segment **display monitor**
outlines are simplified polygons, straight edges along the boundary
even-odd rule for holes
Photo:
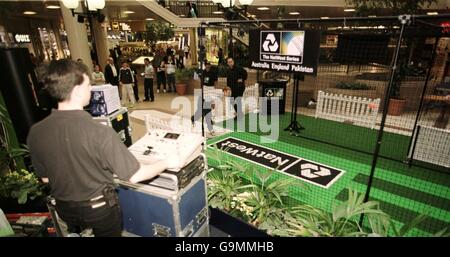
[[[180,135],[181,134],[173,133],[166,133],[164,137],[164,138],[169,139],[178,139],[178,138]]]

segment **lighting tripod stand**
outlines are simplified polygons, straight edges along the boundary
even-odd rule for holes
[[[304,75],[298,74],[294,74],[294,79],[293,96],[291,114],[291,122],[288,127],[283,130],[286,131],[290,131],[291,136],[292,135],[299,136],[300,130],[304,130],[305,128],[298,123],[297,120],[297,112],[298,92],[299,81],[304,79]]]

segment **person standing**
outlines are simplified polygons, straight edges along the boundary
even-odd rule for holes
[[[139,102],[139,95],[138,84],[137,75],[137,71],[135,67],[133,67],[132,60],[133,59],[128,59],[128,65],[130,68],[132,72],[134,82],[133,87],[133,91],[136,102]]]
[[[82,107],[89,103],[91,94],[90,77],[86,66],[73,60],[65,59],[51,62],[46,74],[45,85],[50,95],[58,101],[58,108],[52,110],[51,114],[41,121],[32,126],[27,137],[27,143],[34,169],[43,182],[49,183],[51,194],[56,200],[56,210],[61,219],[68,225],[69,233],[78,233],[87,228],[91,228],[95,236],[111,236],[120,237],[122,232],[122,218],[118,196],[114,189],[115,185],[113,175],[117,175],[119,179],[134,183],[152,178],[168,168],[180,166],[180,160],[174,156],[167,160],[161,160],[149,165],[140,164],[120,140],[115,131],[111,127],[105,126],[94,120]]]
[[[109,57],[106,64],[104,74],[105,78],[105,82],[117,87],[119,86],[118,73],[118,71],[114,63],[114,62],[113,58]],[[119,91],[119,95],[121,95],[120,89]]]
[[[159,94],[161,85],[163,85],[163,92],[166,93],[166,65],[164,60],[162,60],[157,68],[157,94],[158,92]]]
[[[227,85],[231,90],[231,96],[230,100],[232,101],[233,107],[235,111],[235,115],[234,119],[241,118],[243,117],[242,106],[242,97],[245,90],[245,82],[247,78],[247,73],[245,69],[241,67],[236,66],[234,61],[232,57],[227,57],[227,64],[229,68],[227,72]]]
[[[119,76],[119,82],[122,88],[122,104],[123,106],[127,106],[129,102],[131,102],[130,106],[128,107],[133,108],[136,101],[134,97],[133,87],[134,83],[134,80],[133,73],[128,64],[125,60],[122,64],[122,68],[120,69]]]
[[[186,60],[190,57],[189,56],[190,49],[189,45],[186,45],[184,49]]]
[[[184,67],[184,50],[180,48],[177,52],[178,52],[178,69],[183,69]]]
[[[145,64],[143,76],[144,76],[144,101],[149,101],[149,99],[152,103],[154,100],[153,86],[154,72],[154,68],[151,64],[149,58],[145,58],[144,61]]]
[[[191,121],[193,125],[195,121],[200,119],[202,116],[205,117],[208,130],[212,136],[214,134],[212,118],[212,109],[214,108],[214,104],[211,98],[211,95],[207,93],[209,89],[213,89],[216,87],[218,78],[216,71],[211,68],[211,64],[209,62],[205,62],[205,70],[203,70],[201,75],[203,80],[202,88],[204,92],[204,103],[202,104],[201,95],[197,102],[197,107],[196,111],[192,117],[191,115]],[[203,112],[203,114],[200,113]]]
[[[100,67],[99,65],[95,65],[94,68],[94,72],[92,74],[92,84],[95,85],[101,85],[105,83],[105,79],[104,74],[100,71]]]
[[[167,84],[169,94],[171,92],[175,92],[175,82],[176,84],[175,78],[176,66],[175,61],[174,61],[172,56],[168,56],[168,58],[166,66]]]
[[[223,49],[221,48],[219,48],[218,53],[218,57],[217,55],[218,59],[218,66],[222,65],[224,61],[224,56]]]

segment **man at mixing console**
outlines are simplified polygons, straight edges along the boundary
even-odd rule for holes
[[[111,128],[94,121],[88,113],[83,111],[83,107],[89,103],[91,86],[87,67],[83,64],[67,59],[52,62],[49,66],[45,80],[46,89],[58,102],[58,108],[53,110],[49,116],[32,127],[29,133],[27,140],[34,168],[43,181],[49,183],[52,195],[56,200],[56,209],[59,215],[69,226],[69,232],[79,232],[85,228],[92,228],[95,236],[120,236],[122,231],[121,222],[121,214],[117,195],[113,186],[113,174],[117,175],[120,179],[132,182],[137,182],[149,179],[172,167],[179,167],[180,161],[176,158],[158,161],[149,165],[141,165],[120,140],[116,132]]]

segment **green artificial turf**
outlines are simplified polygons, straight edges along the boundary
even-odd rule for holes
[[[294,186],[289,189],[290,197],[299,201],[331,212],[333,204],[346,199],[347,188],[353,188],[362,193],[366,192],[373,159],[371,153],[373,149],[377,131],[366,128],[304,116],[300,116],[299,122],[307,129],[301,131],[301,135],[308,138],[292,136],[289,132],[282,130],[289,124],[289,120],[285,118],[280,121],[280,134],[278,140],[273,143],[261,143],[261,132],[249,133],[236,131],[209,141],[211,143],[229,136],[327,165],[345,171],[344,175],[339,178],[331,187],[327,189],[302,181],[302,186]],[[379,201],[382,209],[390,215],[399,226],[409,222],[415,217],[423,212],[428,218],[408,235],[415,236],[429,236],[446,227],[450,230],[450,174],[437,171],[428,166],[423,167],[411,166],[397,160],[404,160],[409,142],[408,137],[391,133],[384,133],[381,154],[390,158],[378,158],[371,190],[370,199]],[[293,179],[291,177],[278,173],[276,179],[282,178]],[[314,141],[316,140],[330,142],[335,145]],[[240,162],[255,165],[245,161],[239,159]],[[266,170],[260,166],[260,170]]]

